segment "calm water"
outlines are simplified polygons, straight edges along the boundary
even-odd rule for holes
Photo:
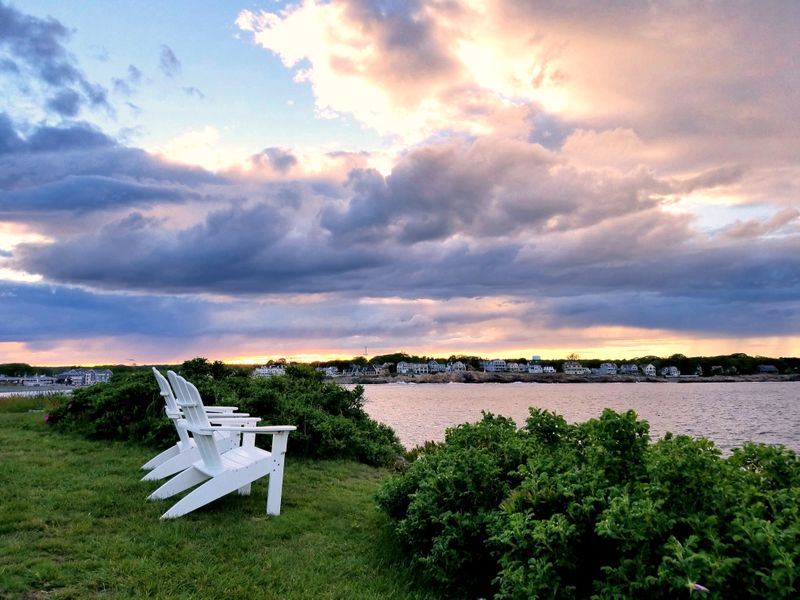
[[[631,409],[650,423],[651,438],[656,439],[668,431],[711,439],[725,451],[749,441],[784,444],[800,453],[800,382],[776,383],[701,383],[537,384],[399,384],[365,385],[366,409],[370,416],[393,427],[406,447],[412,447],[428,440],[443,440],[445,428],[480,419],[482,410],[512,417],[519,426],[523,424],[532,405],[562,414],[571,423],[599,416],[605,407],[620,411]]]

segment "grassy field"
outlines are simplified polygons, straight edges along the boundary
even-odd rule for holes
[[[170,500],[149,502],[144,499],[159,484],[140,481],[139,466],[156,453],[150,449],[116,443],[94,442],[49,431],[40,412],[28,413],[26,403],[0,401],[0,598],[21,599],[106,598],[321,599],[348,598],[412,599],[433,598],[414,581],[408,568],[395,553],[385,519],[374,507],[373,494],[386,472],[350,462],[315,462],[292,459],[290,437],[281,517],[265,516],[266,481],[256,482],[251,497],[230,496],[174,521],[160,522],[159,517],[171,504]],[[31,401],[35,409],[43,401]]]

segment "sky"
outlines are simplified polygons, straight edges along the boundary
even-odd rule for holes
[[[176,363],[196,356],[252,364],[280,357],[306,361],[400,352],[433,356],[532,357],[632,358],[654,354],[798,356],[800,349],[800,1],[465,0],[138,1],[0,0],[0,361],[43,365]]]

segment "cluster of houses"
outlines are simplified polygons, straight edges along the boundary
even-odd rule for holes
[[[567,360],[562,365],[562,372],[567,375],[590,376],[625,375],[655,377],[657,373],[655,366],[651,364],[638,365],[634,363],[629,363],[618,365],[611,363],[602,363],[598,368],[590,368],[582,366],[580,362],[573,360]],[[556,370],[554,366],[541,365],[538,357],[534,357],[529,364],[524,365],[514,362],[507,362],[501,359],[482,361],[483,370],[489,372],[525,372],[533,374],[556,374]],[[660,374],[665,377],[680,377],[680,372],[675,366],[669,366],[661,369]]]
[[[622,364],[618,366],[613,363],[603,363],[597,368],[591,368],[584,367],[577,361],[566,361],[562,367],[564,373],[574,375],[594,375],[598,376],[617,375],[642,375],[650,377],[655,377],[657,373],[655,366],[651,364],[638,365],[635,363],[630,363]],[[665,377],[679,377],[681,373],[676,367],[672,366],[662,367],[660,374]]]
[[[569,375],[590,376],[625,375],[655,377],[657,373],[655,366],[651,364],[638,365],[634,363],[617,365],[613,363],[603,363],[597,368],[586,368],[579,361],[570,360],[563,363],[562,372]],[[481,360],[481,368],[484,372],[525,373],[546,375],[558,373],[554,366],[540,364],[540,357],[533,357],[530,363],[525,364],[497,359]],[[394,371],[400,375],[420,375],[442,373],[464,372],[473,368],[460,361],[447,362],[447,363],[432,360],[427,362],[398,362]],[[317,371],[324,373],[327,377],[384,376],[392,372],[393,362],[380,365],[351,365],[347,369],[341,370],[336,366],[318,367]],[[285,367],[281,365],[267,365],[255,369],[254,376],[267,377],[285,374]],[[660,370],[661,376],[669,378],[681,376],[680,370],[673,366],[667,366]]]
[[[98,370],[88,369],[71,369],[62,373],[53,376],[40,374],[24,376],[12,376],[0,375],[0,384],[19,385],[34,387],[46,386],[58,384],[62,384],[76,386],[85,386],[109,381],[112,375],[112,371],[105,369]]]

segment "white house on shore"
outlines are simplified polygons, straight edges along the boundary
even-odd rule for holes
[[[481,361],[482,368],[486,372],[503,372],[507,371],[507,364],[505,360],[501,359],[493,359],[489,360],[485,360]]]
[[[668,378],[675,378],[680,377],[681,374],[678,368],[673,366],[668,366],[661,369],[661,375]]]
[[[645,376],[651,377],[655,377],[656,375],[656,370],[655,366],[651,364],[646,364],[648,365],[644,365],[641,369]]]
[[[612,363],[602,363],[598,370],[598,374],[603,375],[616,375],[618,371],[616,364]]]
[[[56,376],[56,379],[62,380],[69,384],[79,386],[91,385],[97,383],[103,383],[109,381],[113,373],[107,369],[96,370],[90,369],[71,369]]]
[[[591,374],[591,370],[587,368],[582,366],[580,362],[576,361],[565,361],[562,366],[562,370],[565,374],[572,375],[587,375]]]
[[[255,369],[253,375],[257,377],[270,377],[278,375],[285,375],[286,370],[284,366],[280,365],[264,365],[266,366],[259,367]]]

